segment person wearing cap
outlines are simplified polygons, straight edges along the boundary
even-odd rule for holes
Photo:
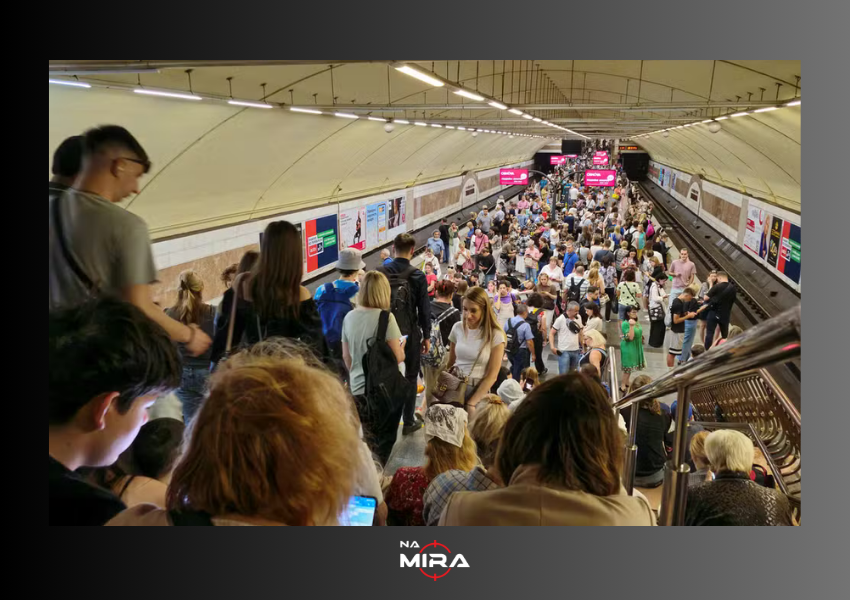
[[[336,268],[339,274],[337,281],[323,285],[317,291],[314,298],[322,320],[323,332],[331,348],[331,352],[334,357],[342,359],[342,332],[341,327],[345,315],[355,307],[360,288],[359,282],[361,271],[366,268],[361,252],[354,249],[348,249],[340,252],[339,258]],[[336,318],[342,312],[342,318]]]
[[[476,445],[470,436],[467,428],[468,414],[464,409],[452,405],[434,404],[425,413],[425,432],[427,443],[425,454],[427,461],[425,467],[401,468],[396,472],[386,496],[386,503],[389,509],[389,517],[388,524],[392,526],[425,526],[425,522],[423,514],[425,493],[431,483],[441,474],[455,470],[470,472],[479,464]]]

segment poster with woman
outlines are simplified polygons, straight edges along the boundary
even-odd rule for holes
[[[353,248],[362,251],[366,249],[366,234],[367,212],[365,207],[341,211],[339,217],[342,248]]]
[[[406,230],[406,198],[400,197],[387,201],[389,237],[393,237]]]

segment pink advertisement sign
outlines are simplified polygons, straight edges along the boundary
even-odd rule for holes
[[[587,170],[585,174],[585,185],[591,187],[614,187],[616,184],[616,171],[612,170]]]
[[[528,169],[500,169],[500,185],[528,185]]]
[[[607,152],[602,154],[594,155],[593,160],[593,166],[601,166],[608,165],[609,161]]]
[[[566,164],[567,158],[566,156],[552,156],[551,155],[550,160],[551,165],[562,165]]]
[[[568,159],[574,159],[578,158],[578,155],[576,154],[572,154],[564,156]]]

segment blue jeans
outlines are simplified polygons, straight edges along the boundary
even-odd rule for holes
[[[687,363],[691,356],[691,350],[695,342],[697,330],[697,319],[685,321],[685,335],[683,344],[682,353],[679,359],[680,364]]]
[[[526,280],[535,282],[537,281],[538,269],[528,268],[526,268]]]
[[[486,287],[489,282],[494,281],[497,279],[496,274],[485,274],[485,278],[484,282]]]
[[[205,398],[207,383],[210,374],[209,368],[189,367],[184,367],[181,386],[174,394],[181,400],[184,422],[187,426],[193,420],[199,411]]]
[[[514,380],[518,382],[520,381],[522,371],[530,367],[530,352],[528,348],[521,348],[517,354],[513,355],[509,355],[511,366],[511,374]]]
[[[573,351],[569,352],[565,352],[558,356],[559,368],[559,375],[564,375],[574,371],[578,371],[579,367],[579,363],[582,355],[580,351]]]

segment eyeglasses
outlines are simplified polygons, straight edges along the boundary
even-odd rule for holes
[[[150,170],[152,165],[151,165],[150,161],[137,159],[128,157],[121,157],[115,160],[125,160],[141,165],[143,168],[143,174],[148,174]]]

